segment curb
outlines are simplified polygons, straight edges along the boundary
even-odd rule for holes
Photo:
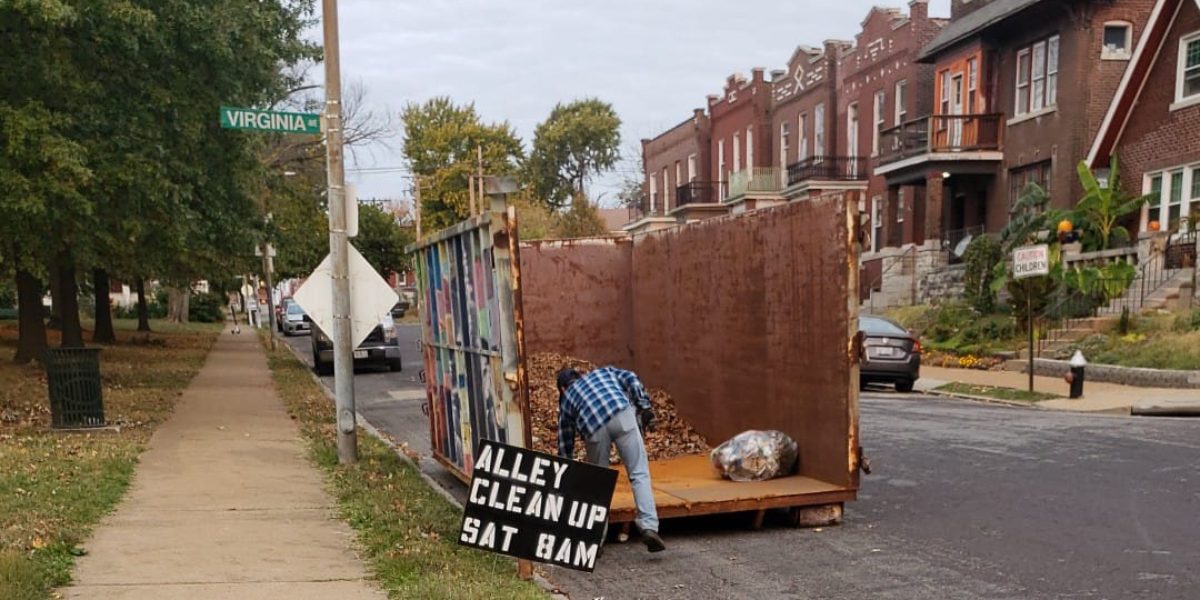
[[[356,424],[367,432],[390,448],[400,459],[414,470],[426,484],[444,498],[453,506],[459,510],[464,510],[463,505],[451,494],[436,481],[422,470],[416,462],[401,450],[399,446],[372,424],[360,413],[355,412]],[[560,589],[535,570],[532,579],[535,584],[549,595],[552,600],[570,600]],[[310,368],[305,370],[331,402],[336,402],[336,396],[320,379]],[[281,344],[286,347],[298,361],[307,366],[300,354],[290,345],[285,341]]]
[[[934,396],[944,397],[976,402],[1005,406],[1013,408],[1021,408],[1043,410],[1057,410],[1040,406],[1037,403],[998,399],[984,396],[980,396],[934,390],[929,390],[922,393]]]

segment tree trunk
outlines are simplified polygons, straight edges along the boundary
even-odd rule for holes
[[[14,362],[18,364],[26,364],[33,360],[41,360],[47,344],[43,302],[43,285],[33,274],[19,268],[16,273],[16,282],[18,298],[19,324],[19,336]]]
[[[151,332],[149,321],[148,306],[145,293],[145,285],[144,278],[138,277],[136,280],[136,289],[138,300],[137,307],[138,323],[137,332]]]
[[[189,295],[189,290],[185,288],[170,287],[168,290],[168,320],[173,323],[184,323],[188,322]]]
[[[60,283],[60,274],[55,262],[51,261],[48,268],[49,280],[49,292],[51,299],[50,313],[46,328],[52,330],[57,330],[61,329],[61,303],[60,296],[61,292]]]
[[[102,268],[95,268],[93,272],[93,278],[95,298],[95,329],[93,335],[93,342],[106,344],[115,343],[116,339],[112,319],[109,276],[106,270]]]
[[[62,338],[61,347],[68,348],[84,348],[84,343],[78,303],[78,289],[75,266],[69,254],[64,253],[60,255],[58,263],[60,295],[59,293],[60,314],[62,329]]]

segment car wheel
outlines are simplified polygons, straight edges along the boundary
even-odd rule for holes
[[[388,366],[391,372],[398,372],[402,371],[402,358],[396,358],[388,361]]]
[[[895,387],[898,392],[905,393],[909,393],[913,391],[915,381],[906,379],[907,380],[900,380],[895,383]]]

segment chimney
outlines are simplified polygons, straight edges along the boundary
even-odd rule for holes
[[[993,0],[951,0],[951,20],[956,20],[981,8],[989,4]]]
[[[776,69],[771,71],[771,81],[776,82],[782,79],[786,75],[787,71],[783,69]]]
[[[909,3],[909,9],[910,19],[915,22],[920,22],[928,20],[928,0],[911,0]],[[955,2],[959,0],[951,0]]]
[[[760,67],[752,68],[752,82],[756,84],[764,82],[765,69]]]

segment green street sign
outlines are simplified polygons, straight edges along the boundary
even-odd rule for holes
[[[309,113],[281,112],[229,107],[220,107],[220,123],[222,128],[304,134],[319,134],[321,130],[320,115]]]

